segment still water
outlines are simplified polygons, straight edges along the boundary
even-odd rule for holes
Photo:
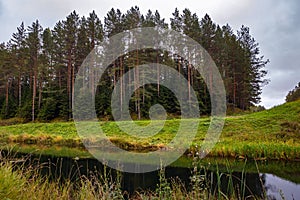
[[[300,199],[300,186],[299,182],[298,184],[288,180],[283,179],[272,174],[262,174],[262,176],[264,176],[265,181],[265,185],[264,183],[267,193],[268,197],[270,197],[270,199],[282,199],[283,196],[286,199]]]
[[[269,199],[300,199],[300,162],[257,162],[230,160],[209,158],[198,163],[206,169],[199,172],[206,175],[206,180],[210,180],[209,187],[214,188],[212,191],[217,189],[218,181],[217,170],[219,175],[221,183],[220,189],[224,194],[228,194],[228,182],[231,181],[235,187],[242,187],[241,181],[245,182],[245,197],[249,195],[261,198],[266,194]],[[51,179],[70,179],[74,181],[81,175],[89,176],[90,172],[103,172],[105,167],[114,179],[117,175],[117,171],[108,168],[97,160],[90,158],[81,158],[61,157],[45,155],[27,154],[20,154],[19,152],[18,157],[26,156],[26,164],[38,163],[42,167],[41,174],[50,176]],[[153,191],[159,183],[159,170],[147,173],[140,174],[128,173],[121,173],[121,182],[122,190],[131,195],[138,191],[144,190]],[[168,180],[173,179],[180,180],[188,190],[191,188],[191,179],[193,168],[191,158],[183,157],[170,166],[166,167],[165,174]],[[132,167],[140,167],[133,164]]]

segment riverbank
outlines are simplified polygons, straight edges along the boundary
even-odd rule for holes
[[[242,159],[248,158],[262,160],[283,160],[300,161],[300,101],[287,103],[265,111],[237,116],[230,116],[226,117],[223,130],[218,142],[209,154],[209,156],[228,157]],[[32,123],[3,126],[0,127],[0,141],[3,147],[6,144],[17,144],[53,145],[65,147],[78,147],[83,148],[83,144],[77,133],[74,122],[54,122],[52,123]],[[103,131],[110,140],[116,145],[126,150],[133,151],[153,151],[164,148],[172,140],[178,129],[180,123],[180,119],[175,119],[166,121],[163,129],[157,134],[148,138],[139,138],[128,135],[121,130],[115,122],[99,122]],[[199,149],[195,147],[200,146],[205,137],[208,128],[210,123],[210,118],[202,118],[200,119],[189,119],[199,123],[198,131],[196,136],[193,141],[193,144],[186,153],[189,154],[196,154]],[[97,145],[101,144],[103,138],[96,136],[88,139],[87,143]],[[137,125],[144,126],[150,124],[148,120],[136,121]],[[161,123],[153,121],[157,126]]]
[[[202,164],[194,160],[192,168],[166,168],[146,174],[138,174],[132,175],[115,171],[104,166],[99,163],[94,163],[87,160],[77,160],[66,158],[61,158],[55,159],[50,157],[45,160],[44,156],[37,160],[32,157],[2,157],[0,164],[0,199],[242,199],[249,198],[257,199],[267,199],[267,195],[264,183],[264,176],[260,175],[258,169],[253,174],[246,171],[246,163],[242,164],[242,173],[234,172],[234,167],[228,162],[224,171],[222,170],[222,166],[217,164],[215,168],[211,171],[210,167]],[[176,172],[176,177],[171,175],[172,170]]]

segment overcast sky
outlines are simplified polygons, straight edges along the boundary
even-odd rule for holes
[[[161,0],[133,0],[129,1],[125,0],[85,0],[81,1],[77,0],[0,0],[0,21],[1,27],[0,42],[7,42],[23,20],[27,27],[38,18],[44,28],[48,27],[52,28],[58,20],[63,20],[71,11],[75,10],[81,15],[87,16],[94,9],[102,21],[107,12],[112,8],[118,8],[124,13],[132,6],[138,5],[143,15],[149,9],[153,10],[158,10],[162,17],[168,21],[176,7],[181,11],[185,8],[189,8],[193,13],[197,13],[198,17],[202,18],[207,12],[215,22],[221,25],[228,23],[232,26],[235,31],[243,24],[249,27],[252,35],[260,45],[261,53],[272,62],[267,65],[268,77],[271,81],[270,84],[264,87],[262,97],[262,105],[268,108],[283,103],[287,92],[293,88],[300,80],[300,1],[296,0],[211,0],[188,0],[190,1],[178,0],[167,1]]]

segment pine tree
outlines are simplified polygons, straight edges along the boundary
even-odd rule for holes
[[[45,77],[46,83],[47,83],[49,88],[51,88],[54,80],[55,79],[54,56],[54,43],[52,33],[50,29],[51,28],[47,28],[43,31],[42,38],[42,63],[45,73]]]
[[[140,74],[139,67],[140,63],[139,56],[139,51],[137,47],[136,51],[131,54],[133,63],[131,63],[131,66],[134,66],[133,74],[134,80],[133,79],[135,95],[134,97],[135,105],[135,110],[138,116],[138,119],[141,119],[140,101],[141,101],[140,95],[141,93],[140,88],[136,87],[139,85]],[[133,7],[131,7],[131,9],[127,11],[124,21],[126,29],[131,29],[138,28],[142,26],[142,18],[143,18],[137,6]],[[129,39],[133,41],[132,44],[138,47],[139,39],[140,39],[138,34],[134,35],[131,36],[133,37]]]
[[[246,76],[250,76],[242,80],[243,86],[242,90],[245,91],[241,95],[244,99],[242,107],[244,109],[250,108],[251,104],[256,104],[260,102],[260,97],[262,86],[268,82],[268,80],[264,78],[267,73],[264,69],[265,65],[270,61],[268,60],[264,60],[264,56],[260,56],[259,44],[255,40],[250,34],[250,31],[248,27],[242,26],[240,30],[237,34],[238,36],[238,40],[244,52],[243,58],[245,59],[244,66],[246,68],[244,74]]]
[[[104,39],[108,39],[119,32],[141,27],[156,27],[158,33],[168,26],[157,11],[148,10],[145,16],[141,14],[138,6],[130,8],[124,15],[117,9],[111,9],[104,19],[104,27],[94,10],[86,17],[81,17],[74,11],[67,16],[65,20],[57,22],[53,29],[47,28],[43,31],[37,19],[27,30],[22,22],[8,43],[0,45],[0,89],[1,117],[9,118],[17,114],[15,110],[18,110],[18,116],[33,120],[37,117],[43,120],[49,120],[56,117],[71,119],[72,102],[74,97],[74,83],[77,70],[89,52]],[[116,49],[105,49],[107,57],[111,56],[115,58],[105,71],[97,87],[94,73],[91,69],[88,79],[91,80],[90,90],[99,92],[91,95],[95,96],[98,116],[111,119],[111,107],[110,96],[117,82],[121,80],[120,89],[120,98],[117,102],[120,106],[120,116],[122,120],[124,101],[128,85],[134,87],[134,93],[129,104],[131,114],[135,113],[138,119],[148,117],[148,111],[152,104],[161,103],[168,112],[179,114],[179,105],[171,91],[161,85],[162,81],[168,80],[170,74],[162,72],[159,64],[164,64],[178,70],[178,76],[184,76],[189,84],[179,89],[188,91],[186,97],[176,97],[189,101],[192,86],[197,95],[202,113],[210,114],[210,93],[214,76],[209,69],[203,79],[192,63],[195,57],[200,56],[193,47],[186,48],[184,55],[178,55],[158,49],[142,49],[138,48],[142,37],[137,30],[136,34],[131,34],[111,46],[122,47],[124,51],[132,45],[138,50],[126,53],[116,58]],[[235,34],[228,24],[222,27],[213,22],[209,15],[205,15],[201,20],[188,9],[184,9],[181,14],[176,8],[171,19],[171,28],[192,38],[202,45],[208,52],[216,63],[225,84],[228,106],[245,110],[260,101],[261,88],[269,81],[265,79],[265,66],[268,62],[261,55],[258,44],[250,34],[249,28],[244,26]],[[157,71],[156,84],[138,87],[140,80],[143,84],[147,77],[147,73],[140,71],[139,64],[156,63],[155,70]],[[179,37],[168,42],[174,50],[181,41]],[[157,35],[150,35],[146,38],[151,40],[159,46],[160,42]],[[287,99],[293,99],[299,87],[288,94]],[[129,70],[129,78],[125,80],[120,78]],[[39,114],[36,108],[40,108]]]
[[[104,35],[108,38],[110,38],[115,35],[125,30],[125,28],[124,21],[125,17],[118,8],[117,10],[116,10],[112,8],[107,14],[107,15],[104,19]],[[117,79],[119,79],[119,77],[123,77],[123,73],[124,75],[126,70],[125,61],[125,55],[121,55],[121,56],[113,61],[112,66],[110,69],[109,76],[112,76],[113,84],[114,87],[117,82]],[[126,93],[126,89],[125,84],[126,86],[126,80],[122,79],[122,81],[120,85],[120,92],[119,96],[120,98],[118,107],[120,108],[120,116],[115,116],[118,118],[122,118],[123,114],[123,102],[125,98]],[[110,46],[116,47],[119,48],[124,46],[124,40],[118,41],[114,40],[110,40]],[[114,49],[107,49],[107,54],[112,57],[116,57]],[[107,98],[104,95],[103,98]],[[126,49],[122,49],[123,51]]]
[[[72,102],[74,98],[74,89],[75,75],[77,70],[76,67],[76,47],[78,35],[79,19],[79,18],[78,14],[74,11],[72,13],[68,15],[65,21],[63,21],[63,28],[65,37],[64,38],[65,42],[64,51],[65,51],[64,58],[66,63],[67,71],[67,85],[68,105],[68,119],[72,118]]]
[[[0,118],[4,118],[4,119],[12,117],[12,113],[11,112],[13,108],[13,105],[9,102],[11,102],[11,90],[15,74],[15,70],[14,66],[15,66],[14,62],[11,62],[14,57],[12,57],[12,49],[13,45],[9,44],[5,45],[4,43],[0,44],[0,69],[1,73],[0,82],[2,86],[0,88],[4,91],[0,94],[4,94],[4,102],[2,105],[0,114]]]
[[[171,28],[176,31],[180,33],[182,32],[182,18],[181,18],[179,10],[176,7],[174,13],[172,13],[173,17],[173,18],[170,19],[171,23]]]
[[[94,10],[92,13],[90,13],[86,23],[87,23],[87,28],[86,32],[88,41],[89,41],[89,45],[86,45],[90,48],[89,51],[91,51],[95,46],[100,44],[101,41],[102,43],[104,36],[103,27],[101,22],[97,15],[96,14]],[[95,96],[95,72],[93,68],[91,68],[90,79],[91,79],[90,84],[91,82],[91,88],[93,99]]]
[[[19,109],[21,108],[22,104],[22,81],[24,82],[25,77],[24,76],[27,59],[27,49],[28,49],[26,45],[26,30],[24,26],[24,25],[23,21],[20,26],[17,28],[17,32],[15,33],[13,33],[11,41],[14,46],[16,59],[17,64],[16,62],[18,73],[18,103]]]
[[[29,49],[30,59],[32,83],[32,121],[36,120],[35,119],[35,107],[36,101],[35,103],[37,92],[37,87],[39,76],[39,70],[38,70],[40,62],[39,59],[39,55],[41,48],[41,42],[40,40],[41,36],[42,26],[40,25],[38,20],[32,23],[32,24],[28,29],[29,34],[27,40],[27,44]]]
[[[103,40],[104,37],[103,26],[100,19],[98,17],[95,12],[94,10],[91,14],[90,12],[88,19],[87,17],[87,35],[90,42],[90,50],[91,50],[96,46],[94,45],[99,45]]]
[[[188,36],[197,41],[198,40],[199,42],[199,38],[200,28],[198,17],[196,14],[192,14],[189,9],[185,9],[184,8],[183,13],[181,16],[182,22],[183,28],[182,26],[183,32],[184,34]],[[196,51],[192,49],[190,47],[186,53],[187,62],[185,67],[184,65],[184,67],[186,71],[188,82],[187,89],[188,87],[188,95],[189,109],[193,109],[191,107],[191,89],[193,80],[192,73],[192,57],[194,57],[197,55],[191,55],[199,52],[194,52]]]

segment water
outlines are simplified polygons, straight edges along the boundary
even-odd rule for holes
[[[210,158],[205,160],[201,161],[201,165],[206,168],[206,180],[209,180],[209,185],[212,189],[212,191],[217,190],[217,175],[216,171],[220,170],[221,190],[224,194],[228,194],[228,185],[231,180],[236,191],[243,191],[242,182],[245,182],[244,196],[254,195],[259,198],[264,196],[266,192],[268,199],[282,199],[283,196],[286,199],[300,199],[300,163],[285,162],[263,162],[257,163],[233,160],[229,160]],[[91,158],[74,159],[69,157],[60,157],[40,155],[19,154],[16,155],[20,157],[26,155],[26,164],[40,163],[42,167],[41,174],[50,176],[51,179],[69,179],[74,182],[80,175],[89,176],[91,171],[103,172],[105,166],[100,162]],[[123,191],[127,191],[130,196],[135,192],[143,190],[154,191],[159,182],[159,170],[147,173],[140,174],[128,173],[121,173],[122,179],[121,185]],[[188,190],[192,187],[190,178],[192,174],[192,168],[191,159],[184,157],[165,169],[166,178],[171,179],[171,178],[179,180],[185,185]],[[117,171],[107,168],[113,178],[117,177]],[[258,165],[259,173],[257,169],[256,163]],[[201,171],[202,175],[205,172]]]
[[[266,181],[265,184],[265,189],[266,187],[268,197],[270,197],[270,199],[282,199],[281,193],[283,195],[285,199],[299,199],[300,197],[300,184],[295,183],[288,180],[283,179],[272,174],[262,174],[262,176],[264,176]]]

